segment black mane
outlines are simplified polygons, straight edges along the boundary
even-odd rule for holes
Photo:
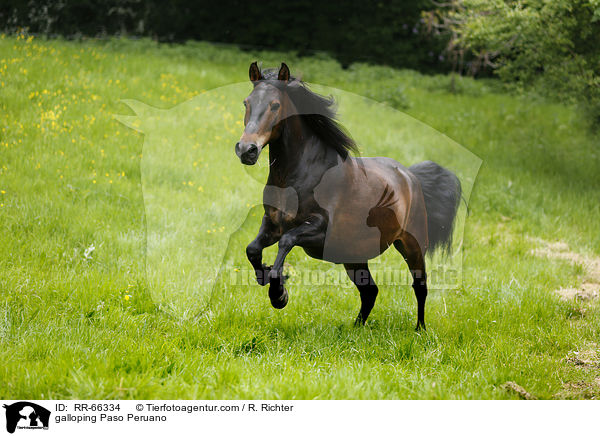
[[[326,145],[334,149],[344,160],[350,152],[358,153],[358,149],[353,139],[347,134],[345,130],[336,120],[336,110],[334,96],[325,97],[315,93],[309,89],[307,85],[299,79],[292,76],[288,82],[278,80],[278,71],[274,69],[267,69],[262,72],[262,77],[260,82],[266,82],[278,88],[287,93],[298,111],[298,116],[300,116],[310,130]]]

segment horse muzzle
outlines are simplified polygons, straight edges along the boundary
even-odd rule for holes
[[[250,143],[246,143],[238,142],[235,147],[235,151],[241,162],[246,165],[254,165],[257,161],[262,147],[258,147],[256,144]]]

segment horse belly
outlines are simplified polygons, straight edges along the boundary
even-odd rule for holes
[[[360,213],[348,211],[344,213],[337,213],[333,216],[327,231],[323,253],[324,260],[339,263],[360,263],[376,257],[383,253],[397,238],[401,230],[399,222],[401,218],[397,216],[398,211],[389,209],[383,213]]]

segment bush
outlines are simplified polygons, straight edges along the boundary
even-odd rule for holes
[[[447,6],[425,14],[430,28],[441,30],[450,35],[448,51],[462,56],[465,52],[471,55],[473,60],[462,67],[474,75],[484,68],[492,68],[499,77],[516,88],[531,88],[562,101],[580,104],[594,124],[600,125],[600,80],[598,76],[600,69],[600,0],[529,0],[525,2],[510,0],[452,0]]]

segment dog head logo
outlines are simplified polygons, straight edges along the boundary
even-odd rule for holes
[[[51,412],[45,408],[34,403],[28,402],[17,402],[10,405],[6,405],[2,406],[6,409],[6,428],[9,433],[14,433],[17,428],[22,429],[48,429],[50,416]]]

